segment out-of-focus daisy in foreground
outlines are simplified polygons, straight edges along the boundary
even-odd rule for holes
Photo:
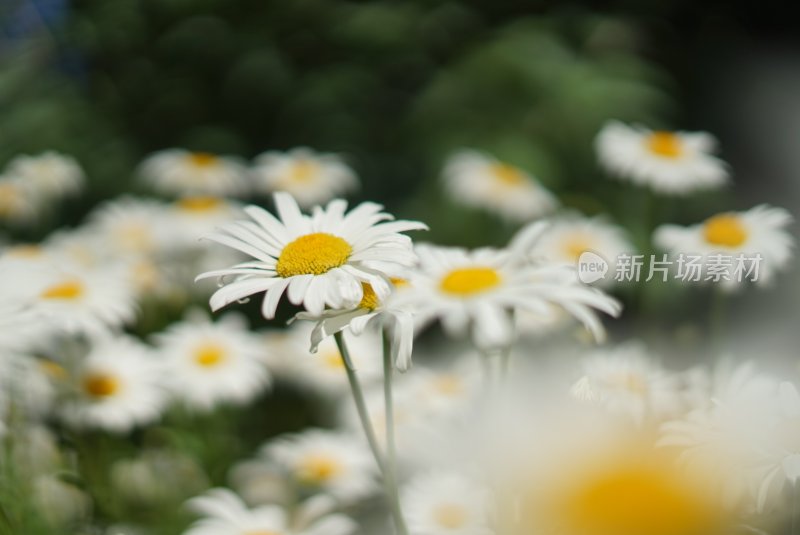
[[[764,205],[760,205],[746,211],[721,213],[713,216],[702,223],[684,227],[673,225],[662,225],[654,232],[654,244],[676,257],[682,254],[695,254],[704,255],[703,262],[707,267],[715,255],[727,255],[732,263],[729,267],[728,278],[719,280],[727,287],[732,288],[738,286],[735,274],[738,255],[743,255],[747,261],[740,267],[748,271],[754,268],[752,259],[757,255],[761,255],[757,265],[758,278],[755,282],[759,284],[769,284],[777,272],[785,268],[791,258],[795,240],[787,229],[792,221],[792,216],[784,209]]]
[[[608,351],[596,351],[582,362],[583,377],[572,387],[572,394],[579,399],[598,403],[615,413],[630,415],[640,425],[647,419],[657,419],[666,416],[674,416],[682,409],[684,402],[679,379],[661,368],[647,356],[645,348],[637,344],[630,344]]]
[[[369,284],[379,299],[384,299],[392,292],[386,269],[409,267],[416,262],[410,239],[400,232],[427,229],[423,223],[409,221],[389,221],[393,216],[381,211],[382,206],[372,203],[362,203],[346,214],[347,202],[333,199],[326,208],[316,207],[310,216],[302,214],[296,202],[289,194],[280,192],[274,196],[280,219],[254,205],[244,209],[253,220],[229,223],[207,238],[252,256],[253,260],[228,268],[201,274],[198,279],[211,277],[234,278],[211,296],[210,305],[215,310],[251,295],[264,292],[262,315],[269,320],[273,318],[282,295],[286,292],[290,303],[304,306],[311,314],[320,315],[326,306],[335,309],[355,307],[364,297],[363,283]]]
[[[228,315],[213,323],[201,314],[186,321],[176,324],[156,336],[159,353],[164,361],[174,395],[193,409],[208,410],[220,403],[244,404],[250,401],[269,385],[270,377],[262,355],[264,348],[258,339],[248,331],[244,318],[236,315]]]
[[[246,166],[236,158],[223,156],[205,152],[193,152],[182,149],[168,149],[151,154],[141,165],[140,172],[142,179],[156,191],[169,195],[192,195],[239,196],[247,194],[250,188]]]
[[[558,202],[552,194],[539,184],[537,180],[524,170],[475,151],[463,151],[452,156],[446,165],[443,174],[446,191],[455,200],[466,205],[489,211],[511,221],[519,222],[528,221],[551,212],[558,206]]]
[[[80,166],[74,158],[53,151],[49,151],[35,156],[27,155],[20,155],[11,160],[4,171],[6,175],[15,177],[29,187],[36,197],[44,199],[61,197],[79,192],[83,186],[85,181],[84,173]]]
[[[162,383],[163,371],[159,362],[146,347],[132,338],[119,336],[99,341],[85,358],[76,364],[66,385],[69,390],[58,407],[62,418],[76,428],[98,428],[116,432],[125,432],[138,425],[152,422],[159,417],[167,399],[167,395]]]
[[[618,302],[598,290],[581,284],[572,268],[552,264],[538,265],[529,264],[518,250],[530,250],[517,242],[515,249],[497,250],[487,248],[470,251],[464,249],[422,245],[415,247],[420,259],[420,267],[409,274],[410,286],[397,296],[396,301],[413,310],[420,325],[438,318],[449,335],[461,337],[470,329],[474,343],[482,349],[494,349],[508,347],[515,339],[513,314],[518,309],[543,314],[552,313],[551,304],[557,305],[576,317],[597,337],[602,337],[604,330],[593,309],[597,309],[615,316],[621,311]],[[533,237],[543,227],[522,230]]]
[[[340,432],[310,429],[301,433],[282,437],[268,443],[262,450],[264,460],[276,466],[289,477],[292,482],[301,490],[323,492],[345,503],[364,498],[377,490],[375,461],[364,443],[352,435]]]
[[[596,147],[601,164],[614,176],[650,188],[659,193],[670,194],[686,194],[699,190],[717,188],[728,182],[728,172],[726,164],[711,154],[717,142],[710,134],[703,132],[694,133],[677,131],[654,131],[638,126],[632,127],[613,120],[602,128],[596,139]]]
[[[187,502],[188,509],[204,517],[193,524],[183,535],[349,535],[356,530],[356,524],[347,516],[332,513],[333,505],[330,501],[320,497],[315,497],[300,505],[294,515],[276,505],[264,505],[250,509],[239,496],[227,489],[216,488],[210,490],[203,495],[193,498]]]
[[[272,151],[263,153],[255,158],[252,170],[257,188],[266,193],[284,191],[292,195],[302,208],[309,208],[315,205],[325,203],[358,187],[358,181],[352,169],[337,155],[317,153],[307,148],[297,148],[285,153]]]
[[[495,532],[490,527],[490,495],[487,489],[463,476],[456,474],[442,472],[420,475],[411,480],[402,490],[402,502],[411,535],[491,535]]]

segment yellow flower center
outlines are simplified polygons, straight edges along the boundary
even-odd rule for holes
[[[20,189],[13,184],[7,183],[0,183],[0,215],[5,214],[12,214],[18,206],[20,202]]]
[[[284,247],[278,259],[276,269],[278,275],[285,278],[305,274],[321,275],[346,263],[352,252],[352,248],[350,244],[340,237],[325,233],[313,233],[299,237]]]
[[[196,196],[192,197],[186,197],[179,200],[176,204],[178,209],[185,212],[194,213],[212,211],[219,207],[224,203],[221,199],[211,196]]]
[[[5,254],[11,257],[20,258],[26,258],[28,259],[40,257],[44,255],[44,250],[41,246],[32,244],[24,244],[22,245],[17,245],[7,249]]]
[[[450,375],[444,375],[436,379],[434,383],[434,390],[439,393],[446,396],[456,396],[460,394],[464,391],[464,385],[462,381],[459,377]]]
[[[363,292],[363,296],[357,308],[363,308],[371,311],[376,309],[380,304],[379,299],[371,285],[367,283],[362,283]]]
[[[647,146],[651,153],[664,158],[677,158],[682,155],[683,151],[681,140],[675,133],[664,131],[656,131],[649,135],[646,140]]]
[[[41,370],[52,379],[61,380],[67,379],[68,375],[67,371],[64,367],[57,363],[53,361],[49,360],[40,360],[38,363]]]
[[[85,393],[94,398],[106,398],[111,396],[118,392],[120,387],[119,381],[112,375],[98,372],[89,374],[84,378],[83,385]]]
[[[502,280],[500,275],[495,269],[486,267],[474,267],[466,268],[456,269],[448,273],[442,280],[440,284],[441,290],[447,293],[460,296],[469,296],[486,291],[500,284]]]
[[[213,342],[208,342],[201,345],[195,349],[193,357],[195,362],[202,367],[210,368],[218,365],[226,359],[226,350],[221,346]]]
[[[515,167],[504,163],[498,163],[492,165],[490,169],[491,172],[498,181],[502,184],[510,186],[517,186],[524,183],[526,179],[522,171]]]
[[[747,232],[739,217],[734,214],[719,214],[708,219],[705,223],[703,229],[703,234],[706,241],[711,244],[719,246],[732,247],[737,247],[742,245],[747,239]]]
[[[577,262],[581,254],[591,249],[591,241],[582,235],[575,235],[568,238],[563,245],[563,253],[567,259]]]
[[[464,526],[467,520],[467,513],[462,506],[454,504],[442,504],[435,508],[433,515],[436,524],[443,528],[453,530],[458,529]]]
[[[324,353],[321,357],[323,364],[329,368],[336,370],[343,370],[345,365],[344,361],[340,353],[336,350],[332,350]]]
[[[318,171],[319,167],[317,163],[313,161],[302,159],[304,160],[299,160],[293,163],[288,174],[288,180],[291,182],[306,183],[312,181],[315,177]]]
[[[343,470],[343,467],[339,460],[328,455],[320,454],[311,455],[302,460],[297,470],[297,475],[298,479],[308,484],[318,485],[326,482],[340,474]]]
[[[607,379],[609,386],[622,390],[625,390],[634,394],[643,395],[647,393],[648,387],[645,379],[634,373],[628,372],[626,373],[620,373],[612,376]]]
[[[70,280],[49,287],[41,293],[41,297],[45,299],[58,300],[76,300],[82,297],[85,293],[85,289],[82,283],[76,280]]]
[[[124,247],[132,251],[144,251],[150,249],[152,244],[152,235],[149,228],[145,225],[140,223],[128,223],[117,228],[115,234]]]
[[[190,154],[188,158],[190,163],[194,166],[203,168],[212,166],[217,164],[218,160],[218,157],[210,153],[204,152],[195,152]]]

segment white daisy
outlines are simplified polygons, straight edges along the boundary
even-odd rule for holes
[[[270,376],[262,358],[264,348],[260,341],[248,331],[245,318],[230,314],[213,323],[199,315],[188,321],[177,323],[155,337],[160,355],[164,361],[170,386],[176,396],[193,409],[208,410],[220,403],[246,404],[252,400],[269,386]]]
[[[358,187],[358,181],[354,172],[338,155],[317,153],[307,148],[297,148],[285,153],[271,151],[263,153],[255,158],[252,170],[257,187],[266,193],[284,191],[292,195],[301,207],[309,208],[315,205],[325,203]]]
[[[60,197],[77,193],[84,186],[85,178],[83,170],[74,158],[51,151],[34,156],[26,155],[19,155],[10,161],[5,171],[7,175],[16,177],[30,187],[38,198],[45,198]]]
[[[479,249],[472,251],[462,249],[422,245],[415,248],[421,261],[419,267],[409,274],[410,287],[395,298],[403,308],[410,307],[421,324],[438,318],[447,332],[454,336],[462,336],[471,328],[473,340],[478,347],[485,349],[507,347],[514,339],[513,313],[519,309],[541,314],[551,313],[550,304],[558,305],[577,318],[599,338],[604,332],[601,323],[592,309],[598,309],[615,316],[620,312],[620,306],[616,301],[596,289],[580,284],[572,268],[555,265],[531,265],[523,263],[525,258],[514,250]]]
[[[742,269],[742,280],[755,277],[757,272],[756,284],[768,284],[777,272],[786,267],[792,255],[794,240],[787,227],[792,221],[792,217],[786,210],[765,205],[760,205],[746,211],[721,213],[713,216],[702,223],[685,227],[674,225],[662,225],[654,232],[654,243],[675,257],[681,255],[703,255],[702,261],[707,269],[717,255],[727,256],[726,277],[719,281],[725,286],[731,288],[738,286],[736,271]],[[739,256],[745,261],[742,266],[737,265]],[[702,273],[701,281],[708,277],[711,273]],[[754,260],[755,255],[760,255],[760,260]]]
[[[551,212],[557,208],[558,202],[552,194],[540,185],[536,179],[524,170],[475,151],[463,151],[452,156],[444,168],[443,177],[448,194],[457,201],[467,205],[487,210],[511,221],[528,221]]]
[[[622,413],[631,416],[638,424],[648,419],[674,415],[683,407],[683,395],[678,377],[665,371],[647,356],[645,348],[638,344],[628,344],[608,351],[597,351],[585,358],[581,366],[584,375],[572,388],[573,395],[579,399],[599,403],[615,413]]]
[[[205,152],[192,152],[182,149],[167,149],[152,154],[140,165],[140,173],[143,180],[151,186],[154,190],[167,195],[200,195],[223,196],[239,196],[249,194],[250,186],[246,166],[237,158],[221,156]]]
[[[206,494],[191,499],[187,503],[188,509],[204,517],[192,525],[183,535],[351,535],[356,529],[356,525],[349,517],[339,514],[332,514],[333,506],[328,500],[318,497],[309,500],[300,505],[293,516],[277,504],[250,508],[235,494],[229,490],[221,488],[210,489]]]
[[[6,249],[0,257],[0,294],[2,298],[0,302],[0,354],[7,354],[23,351],[28,348],[30,343],[44,331],[49,330],[49,326],[36,306],[37,295],[45,286],[49,280],[48,273],[41,269],[33,269],[25,262],[20,262],[14,259]]]
[[[0,221],[6,221],[18,225],[23,225],[28,224],[34,221],[39,213],[40,207],[33,196],[29,187],[16,177],[0,175]]]
[[[375,461],[364,443],[351,435],[340,432],[315,429],[310,429],[301,433],[278,438],[265,445],[262,451],[265,461],[280,468],[299,488],[308,491],[323,492],[346,503],[365,498],[376,490],[376,466]]]
[[[685,132],[653,131],[638,126],[632,127],[613,121],[603,127],[596,139],[596,147],[601,164],[616,177],[649,187],[657,192],[667,194],[684,194],[699,190],[720,187],[728,182],[728,172],[726,164],[712,155],[717,141],[709,134],[704,132],[694,133]]]
[[[275,193],[275,199],[280,220],[259,207],[251,206],[244,209],[254,221],[240,221],[223,226],[219,232],[208,237],[212,240],[250,255],[254,260],[223,269],[202,274],[197,278],[218,277],[233,277],[233,281],[220,288],[211,298],[210,304],[213,311],[250,295],[265,292],[261,312],[267,320],[273,318],[282,294],[287,291],[289,303],[303,306],[311,313],[320,315],[326,306],[336,309],[355,307],[364,296],[362,283],[369,283],[380,300],[386,298],[392,290],[384,267],[408,267],[416,261],[409,238],[399,232],[427,229],[423,223],[407,221],[384,222],[393,217],[381,211],[381,205],[364,202],[346,214],[347,202],[340,200],[332,200],[326,208],[316,207],[311,216],[303,215],[294,199],[286,193]]]
[[[323,340],[315,353],[310,352],[309,345],[313,326],[306,323],[294,323],[287,331],[273,332],[266,336],[271,367],[278,373],[290,380],[308,388],[312,391],[328,395],[338,395],[349,391],[349,385],[343,360],[335,341],[330,338]],[[380,337],[374,331],[367,331],[361,336],[345,335],[351,359],[358,372],[359,380],[363,383],[369,384],[383,377],[380,355],[381,347]]]
[[[237,202],[222,198],[211,196],[184,196],[168,207],[166,215],[167,219],[174,227],[175,234],[181,245],[194,249],[199,248],[198,239],[212,232],[215,228],[240,215],[241,209]]]
[[[461,475],[441,472],[427,474],[415,477],[402,489],[402,498],[403,510],[407,519],[410,535],[490,535],[494,533],[490,525],[490,494],[485,487]]]
[[[169,249],[175,242],[175,226],[170,224],[167,205],[154,200],[123,197],[103,204],[90,215],[90,221],[86,228],[88,232],[93,232],[98,240],[113,254],[119,256],[138,256],[152,254]]]
[[[572,215],[551,221],[549,225],[535,244],[531,256],[566,265],[576,266],[580,257],[584,252],[589,251],[598,254],[608,262],[610,274],[615,272],[616,258],[623,253],[631,254],[636,250],[622,228],[609,222],[604,217],[594,217],[590,218],[577,215]],[[614,277],[609,277],[602,280],[611,281]]]
[[[69,377],[68,390],[58,406],[61,417],[72,426],[79,428],[98,428],[116,432],[126,432],[135,426],[150,423],[159,418],[167,400],[166,392],[162,384],[163,367],[149,349],[133,338],[118,335],[114,338],[107,338],[97,342],[86,357],[76,364]]]

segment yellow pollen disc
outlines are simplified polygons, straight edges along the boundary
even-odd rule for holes
[[[408,280],[399,278],[392,277],[391,276],[390,281],[396,289],[397,288],[402,288],[410,286],[410,282]]]
[[[349,243],[340,237],[325,233],[313,233],[299,237],[284,247],[278,259],[276,269],[278,276],[285,278],[305,274],[320,275],[345,264],[352,253],[352,248]]]
[[[338,460],[326,455],[312,455],[302,460],[297,470],[297,478],[306,483],[318,485],[328,481],[342,472],[343,468],[341,464]]]
[[[516,186],[524,183],[526,179],[522,171],[515,167],[504,163],[500,163],[496,164],[493,164],[490,169],[494,176],[500,183],[511,186]]]
[[[649,135],[646,140],[647,146],[651,153],[664,158],[676,158],[682,155],[683,149],[681,139],[674,133],[666,131],[656,131]]]
[[[500,284],[502,279],[496,270],[486,267],[474,267],[453,270],[444,277],[440,284],[441,290],[447,293],[462,296],[468,296],[488,290]]]
[[[131,250],[141,251],[150,249],[152,242],[152,236],[150,231],[145,225],[137,223],[133,223],[119,227],[115,232],[116,236],[125,247]]]
[[[299,160],[292,164],[291,168],[288,174],[288,180],[291,182],[307,183],[313,180],[318,172],[319,167],[317,163],[309,160]]]
[[[587,251],[591,250],[590,240],[581,235],[576,235],[568,238],[563,245],[563,250],[565,257],[573,261],[577,262],[581,254]]]
[[[83,296],[85,290],[83,284],[80,282],[75,280],[71,280],[51,286],[41,293],[41,298],[55,300],[76,300]]]
[[[326,367],[337,370],[343,370],[345,365],[342,357],[340,353],[336,350],[332,350],[323,354],[321,357],[324,364]]]
[[[740,246],[747,240],[747,232],[739,217],[734,214],[721,214],[711,217],[704,223],[703,230],[703,234],[706,241],[711,244],[719,246],[734,247]]]
[[[39,363],[40,368],[50,377],[59,380],[63,380],[67,378],[68,374],[65,368],[59,364],[53,361],[47,360],[40,360]]]
[[[191,164],[197,167],[209,167],[215,165],[218,161],[218,157],[210,153],[202,152],[195,152],[190,154],[188,158]]]
[[[621,373],[611,377],[607,380],[608,384],[615,388],[627,391],[638,395],[642,395],[646,394],[648,389],[646,381],[640,376],[634,373]]]
[[[357,308],[363,308],[371,311],[376,309],[381,304],[374,290],[370,284],[362,282],[363,296]]]
[[[194,361],[199,365],[203,367],[213,367],[224,361],[226,357],[226,352],[224,348],[217,344],[212,342],[201,345],[194,351]]]
[[[463,527],[467,520],[467,514],[463,507],[453,504],[442,504],[435,509],[433,514],[435,522],[440,526],[447,529],[457,529]]]
[[[215,210],[223,204],[222,200],[216,197],[210,196],[196,196],[194,197],[187,197],[179,200],[176,204],[179,210],[195,213]]]
[[[463,382],[457,376],[443,376],[436,379],[435,382],[434,387],[437,392],[446,396],[455,396],[460,394],[463,392],[464,388]]]
[[[83,386],[85,392],[92,397],[97,398],[104,398],[114,395],[119,389],[119,381],[113,376],[103,373],[93,373],[84,377]]]
[[[44,255],[44,249],[37,245],[28,244],[24,245],[18,245],[7,249],[5,254],[8,256],[18,258],[36,258]]]
[[[0,183],[0,215],[5,214],[13,214],[20,204],[21,198],[20,193],[20,189],[13,184],[4,184]]]

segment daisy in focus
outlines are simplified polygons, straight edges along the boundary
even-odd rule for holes
[[[70,374],[64,398],[58,406],[61,417],[72,426],[78,428],[97,428],[120,433],[126,432],[138,425],[150,423],[159,418],[167,400],[167,395],[162,383],[163,369],[150,350],[134,339],[122,336],[105,339],[93,346],[89,354],[77,364]]]
[[[402,490],[403,509],[407,517],[410,535],[491,535],[495,532],[490,528],[490,496],[488,490],[482,486],[461,475],[441,472],[419,475],[412,479]]]
[[[658,193],[675,195],[686,194],[696,191],[721,187],[729,181],[729,174],[725,163],[712,155],[717,142],[710,134],[703,132],[692,133],[688,132],[654,131],[639,126],[631,127],[617,121],[612,121],[602,128],[596,139],[596,148],[600,162],[613,176],[650,188]]]
[[[381,211],[382,206],[372,203],[362,203],[346,214],[347,202],[333,199],[326,208],[316,207],[310,216],[302,214],[296,202],[289,194],[279,192],[274,196],[279,218],[256,206],[249,206],[244,210],[254,221],[240,221],[227,224],[207,238],[249,255],[254,259],[228,268],[200,274],[197,279],[216,277],[233,279],[211,295],[210,306],[215,310],[254,294],[264,293],[261,311],[265,318],[272,319],[284,292],[291,304],[302,305],[312,314],[320,316],[325,307],[339,309],[355,307],[364,298],[364,283],[369,284],[379,299],[385,299],[391,292],[391,284],[385,270],[410,267],[417,261],[409,238],[400,232],[428,229],[423,223],[408,221],[390,221],[393,216]]]
[[[307,148],[297,148],[285,153],[272,151],[263,153],[256,157],[251,171],[254,177],[256,185],[262,192],[270,194],[279,191],[284,191],[293,196],[301,208],[307,208],[330,201],[357,188],[359,184],[355,174],[338,155],[317,153]]]
[[[755,269],[753,261],[745,262],[759,254],[761,259],[757,264],[757,284],[769,284],[777,272],[785,268],[791,258],[794,245],[794,240],[787,227],[792,223],[793,217],[784,209],[764,205],[760,205],[746,211],[721,213],[713,216],[702,223],[685,227],[674,225],[663,225],[657,228],[654,234],[654,244],[676,257],[682,254],[697,254],[704,255],[703,260],[707,266],[715,255],[728,255],[733,263],[726,272],[728,277],[720,281],[728,288],[737,287],[736,269],[749,270]],[[739,264],[737,257],[741,257],[743,263]]]
[[[16,157],[9,162],[5,170],[5,174],[15,177],[31,189],[38,198],[45,199],[58,198],[78,193],[85,184],[85,176],[83,170],[74,158],[53,151],[49,151],[35,156],[27,155],[21,155]]]
[[[377,488],[377,468],[374,459],[364,443],[352,435],[341,432],[310,429],[301,433],[282,437],[268,443],[262,451],[264,461],[278,467],[300,489],[313,492],[323,492],[346,504],[370,496]]]
[[[180,196],[188,195],[241,196],[249,193],[250,187],[246,166],[236,158],[217,155],[205,152],[193,152],[182,149],[168,149],[154,153],[141,163],[140,172],[142,179],[154,190],[162,194]]]
[[[476,151],[464,151],[453,155],[447,163],[443,172],[444,184],[449,195],[455,200],[466,205],[486,210],[510,221],[525,222],[547,214],[556,209],[558,205],[557,199],[533,177],[523,170]]]
[[[193,498],[187,502],[187,507],[193,512],[204,517],[192,525],[183,535],[351,535],[356,529],[356,524],[348,517],[340,514],[332,513],[333,507],[326,499],[313,498],[301,504],[293,515],[277,505],[264,505],[250,509],[236,494],[227,489],[216,488],[210,490],[203,495]]]
[[[270,375],[264,363],[263,354],[264,349],[259,340],[248,331],[245,319],[235,315],[228,315],[213,323],[203,315],[198,314],[187,321],[173,325],[155,337],[174,395],[191,408],[202,411],[211,409],[221,403],[246,404],[265,390],[270,385]]]
[[[475,344],[485,350],[509,347],[515,337],[514,313],[519,310],[542,314],[552,313],[551,305],[557,305],[576,317],[598,338],[603,336],[604,330],[593,309],[615,316],[621,311],[619,303],[599,290],[580,284],[573,268],[551,264],[539,265],[528,264],[516,248],[523,250],[529,249],[516,244],[514,249],[496,250],[487,248],[468,251],[464,249],[422,245],[415,247],[421,263],[409,276],[410,287],[397,296],[398,303],[413,310],[420,326],[438,318],[447,333],[455,337],[462,337],[469,331]],[[524,234],[539,232],[539,227],[522,230]]]

